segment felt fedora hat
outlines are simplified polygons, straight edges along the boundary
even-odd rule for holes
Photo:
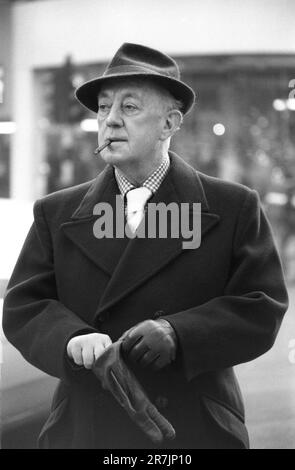
[[[136,77],[149,78],[161,85],[171,93],[176,99],[181,101],[183,114],[186,114],[192,107],[195,101],[195,93],[188,85],[181,81],[179,68],[176,62],[169,56],[157,50],[141,45],[129,43],[124,43],[118,50],[102,75],[83,84],[76,90],[75,96],[84,106],[92,111],[97,113],[98,109],[98,94],[103,84],[110,79],[114,79],[118,80],[129,77]]]

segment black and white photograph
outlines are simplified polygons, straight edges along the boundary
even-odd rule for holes
[[[295,0],[33,0],[0,0],[0,449],[40,451],[63,449],[91,451],[98,465],[120,465],[131,468],[147,464],[184,467],[196,465],[195,450],[274,450],[295,449]]]

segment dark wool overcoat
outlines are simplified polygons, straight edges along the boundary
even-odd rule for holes
[[[154,448],[152,444],[130,419],[108,392],[103,390],[92,372],[83,368],[72,367],[66,355],[66,347],[70,338],[81,333],[104,332],[115,342],[127,329],[144,320],[164,317],[175,328],[178,344],[176,361],[160,371],[132,368],[148,395],[164,416],[170,420],[176,431],[176,441],[163,443],[162,448],[240,449],[249,447],[248,435],[244,420],[244,405],[232,366],[255,359],[272,347],[288,304],[288,298],[281,263],[270,226],[256,191],[237,183],[227,182],[196,171],[175,154],[170,153],[171,165],[168,174],[150,202],[201,203],[201,245],[195,249],[184,249],[181,238],[96,238],[93,229],[97,217],[92,210],[98,202],[107,202],[113,206],[119,193],[112,166],[107,166],[94,180],[50,194],[36,201],[34,208],[34,220],[9,283],[4,303],[3,329],[8,339],[34,366],[60,379],[53,401],[51,413],[42,431],[39,442],[40,448]]]

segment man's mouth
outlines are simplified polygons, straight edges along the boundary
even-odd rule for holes
[[[110,143],[117,142],[126,142],[127,140],[128,139],[121,138],[117,138],[113,137],[115,138],[110,138],[108,139],[112,142]]]

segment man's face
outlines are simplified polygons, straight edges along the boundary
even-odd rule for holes
[[[163,96],[153,84],[136,82],[128,82],[124,80],[106,84],[101,90],[98,97],[98,141],[100,146],[108,139],[115,139],[106,149],[101,152],[102,159],[108,163],[120,166],[137,165],[146,160],[156,160],[159,155],[163,139],[162,136],[162,131],[165,121],[165,104]]]

